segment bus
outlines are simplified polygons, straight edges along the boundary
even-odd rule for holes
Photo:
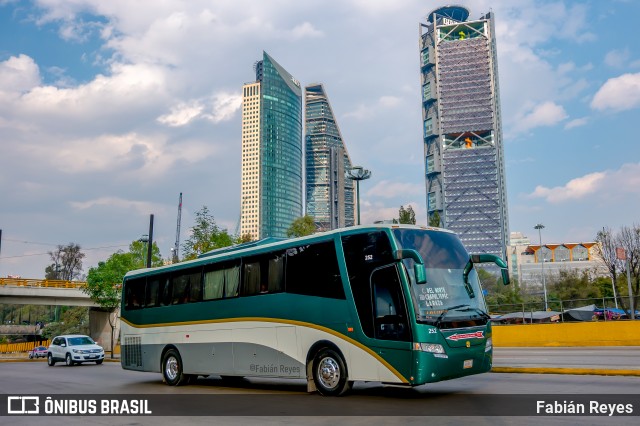
[[[501,269],[503,284],[509,284],[507,265],[498,257],[490,254],[470,255],[455,233],[443,229],[410,225],[374,225],[350,227],[294,239],[266,239],[211,251],[193,260],[166,266],[128,272],[123,281],[121,316],[121,366],[125,369],[161,373],[167,385],[185,385],[199,376],[215,375],[224,378],[257,377],[306,379],[308,391],[332,397],[346,393],[356,380],[411,387],[490,371],[492,364],[492,339],[491,324],[475,265],[487,262],[495,263]]]

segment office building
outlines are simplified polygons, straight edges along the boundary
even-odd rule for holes
[[[303,215],[302,188],[302,95],[300,83],[289,73],[264,51],[263,58],[254,65],[256,81],[243,85],[242,127],[242,166],[240,234],[245,235],[250,234],[254,240],[268,237],[286,237],[286,231],[294,220]]]
[[[499,96],[497,58],[493,13],[488,13],[476,20],[468,20],[469,10],[460,6],[445,6],[432,11],[419,27],[425,172],[427,210],[430,218],[440,216],[440,225],[456,232],[471,253],[491,253],[506,258],[509,234]]]
[[[322,84],[312,84],[305,87],[305,156],[306,174],[306,214],[314,218],[317,229],[321,231],[334,229],[347,226],[353,226],[355,222],[354,199],[354,181],[346,178],[346,172],[351,169],[352,164],[326,93]]]

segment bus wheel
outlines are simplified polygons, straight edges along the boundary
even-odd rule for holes
[[[177,350],[173,349],[168,349],[163,357],[162,366],[163,376],[167,384],[171,386],[179,386],[187,384],[190,380],[190,376],[183,373],[182,360]]]
[[[351,384],[348,380],[345,362],[337,352],[331,349],[325,348],[318,351],[313,360],[313,377],[316,387],[320,394],[327,396],[338,396],[347,392],[350,388]]]

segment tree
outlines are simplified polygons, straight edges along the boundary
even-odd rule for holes
[[[416,223],[415,213],[411,205],[407,205],[409,206],[405,209],[402,205],[399,210],[399,217],[398,222],[401,224],[411,224],[415,225]]]
[[[51,339],[56,336],[64,334],[89,334],[89,321],[88,308],[83,306],[74,306],[64,311],[59,322],[50,323],[42,329],[42,336],[47,339]]]
[[[252,241],[253,239],[253,237],[251,233],[245,233],[245,234],[237,238],[236,243],[239,244],[247,243]]]
[[[215,249],[229,246],[234,244],[234,239],[228,233],[226,229],[222,229],[218,227],[213,216],[209,211],[206,205],[196,212],[195,224],[191,229],[191,235],[183,245],[183,260],[195,259],[198,255]]]
[[[66,246],[58,245],[56,250],[47,252],[48,253],[53,264],[46,267],[45,272],[45,279],[53,279],[69,281],[79,277],[82,271],[82,260],[85,256],[85,254],[81,252],[81,248],[78,244],[70,243]]]
[[[131,270],[138,269],[140,264],[136,263],[134,254],[119,251],[110,256],[105,262],[99,262],[97,267],[91,268],[87,276],[87,285],[82,289],[103,310],[109,314],[109,323],[111,327],[111,357],[113,358],[114,341],[115,339],[114,335],[116,323],[121,297],[121,284],[126,273]]]
[[[626,270],[629,264],[629,273],[631,281],[622,292],[618,291],[619,297],[626,292],[628,296],[628,289],[631,289],[631,295],[632,305],[631,309],[636,310],[638,303],[638,296],[640,289],[640,225],[633,225],[632,227],[622,226],[618,240],[619,246],[625,250],[625,255],[627,260],[623,261],[620,269],[623,274],[625,282],[627,277]],[[620,298],[621,304],[624,308],[625,304],[624,299]]]
[[[133,257],[133,261],[135,265],[139,265],[139,268],[145,268],[147,263],[148,248],[147,245],[148,243],[137,240],[132,242],[129,246],[129,252]],[[164,263],[159,249],[156,243],[153,241],[152,252],[151,266],[154,267],[162,266]]]
[[[305,216],[295,219],[291,224],[286,233],[288,237],[300,237],[314,234],[316,232],[316,228],[314,220],[311,216],[305,214]]]
[[[428,221],[428,225],[432,227],[440,227],[441,218],[440,214],[436,209],[429,217]]]

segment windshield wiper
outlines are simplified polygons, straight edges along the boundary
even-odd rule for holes
[[[469,307],[470,309],[470,305],[466,304],[460,304],[462,305],[457,305],[443,310],[443,311],[438,317],[435,322],[434,327],[439,327],[441,322],[447,314],[449,311],[454,310],[465,307]]]

